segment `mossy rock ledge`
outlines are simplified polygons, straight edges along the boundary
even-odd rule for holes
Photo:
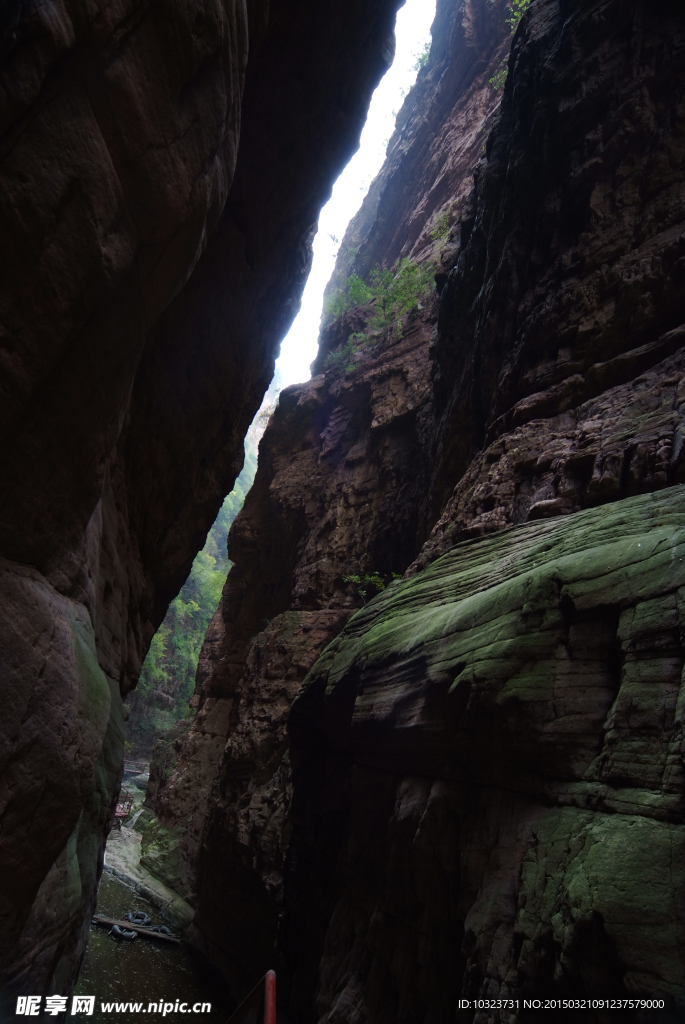
[[[459,544],[416,576],[392,584],[356,615],[311,670],[290,714],[300,868],[292,892],[303,908],[331,899],[321,1000],[334,1006],[345,964],[377,964],[378,982],[422,989],[453,976],[446,1006],[460,995],[663,995],[675,1013],[685,1012],[685,818],[683,776],[685,577],[685,487],[680,486]],[[334,870],[338,894],[326,897]],[[332,858],[335,868],[315,867]]]

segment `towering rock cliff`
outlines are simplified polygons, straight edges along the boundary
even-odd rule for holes
[[[326,326],[313,380],[286,392],[262,444],[257,481],[228,541],[235,565],[208,636],[198,678],[200,711],[159,810],[178,841],[178,883],[197,903],[194,938],[239,988],[279,956],[285,1000],[298,1021],[453,1022],[458,997],[659,995],[677,1016],[685,1005],[679,850],[684,838],[682,753],[683,395],[685,391],[685,311],[683,302],[685,17],[676,2],[533,0],[515,35],[502,99],[487,85],[508,46],[503,5],[447,0],[438,7],[437,47],[401,117],[386,165],[347,237],[330,293],[339,293],[352,271],[362,276],[405,257],[435,269],[440,294],[380,331],[373,301]],[[408,571],[355,616],[356,592],[342,576]],[[527,1019],[512,1007],[492,1008],[463,1016],[479,1022]]]
[[[392,55],[393,0],[343,2],[207,0],[84,5],[76,0],[14,1],[1,11],[0,222],[4,268],[1,286],[0,453],[1,650],[4,705],[1,752],[0,975],[4,992],[64,992],[72,985],[87,932],[104,842],[122,771],[121,698],[134,684],[147,647],[241,467],[244,435],[272,375],[275,350],[297,307],[309,264],[311,231],[337,172],[357,142],[371,92]]]
[[[424,488],[423,522],[438,521],[405,582],[395,583],[352,621],[314,667],[292,709],[290,727],[294,786],[282,948],[290,966],[292,1004],[319,1021],[452,1021],[457,998],[661,996],[677,1020],[685,1007],[685,954],[681,944],[683,883],[677,851],[684,840],[682,742],[682,454],[685,335],[682,278],[685,207],[683,131],[685,16],[676,4],[534,1],[515,37],[502,107],[477,174],[473,204],[441,296],[434,366],[435,433]],[[527,1017],[495,1005],[465,1019],[501,1021]]]

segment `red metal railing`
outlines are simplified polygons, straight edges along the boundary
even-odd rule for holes
[[[277,1024],[276,1011],[276,976],[274,971],[268,971],[249,994],[225,1024]]]
[[[117,819],[126,818],[130,813],[133,802],[133,796],[127,789],[123,788],[121,790],[114,817]]]

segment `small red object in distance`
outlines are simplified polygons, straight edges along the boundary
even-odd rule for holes
[[[276,1024],[276,976],[274,971],[270,969],[265,976],[264,983],[265,983],[264,1010],[264,1024]]]
[[[261,979],[228,1020],[225,1024],[262,1024],[277,1024],[276,1005],[276,973],[271,970]]]

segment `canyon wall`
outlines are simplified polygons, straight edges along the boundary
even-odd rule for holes
[[[229,535],[230,572],[219,608],[207,634],[197,675],[198,712],[175,769],[154,806],[170,836],[146,864],[197,906],[192,939],[223,971],[239,994],[274,963],[274,947],[283,907],[283,869],[290,833],[291,774],[287,722],[291,704],[310,667],[363,601],[356,586],[342,577],[377,572],[386,580],[404,572],[419,553],[422,536],[418,515],[434,431],[430,344],[437,315],[436,292],[428,286],[421,302],[399,321],[374,330],[371,307],[355,307],[325,326],[311,381],[285,389],[260,446],[257,478]],[[475,166],[482,156],[488,127],[502,96],[488,83],[511,46],[505,3],[449,3],[439,3],[431,55],[399,115],[386,163],[343,241],[336,280],[375,264],[390,266],[404,257],[439,275],[457,244]],[[346,341],[353,332],[361,337],[355,354],[346,354]]]
[[[394,0],[294,4],[276,0],[123,1],[105,6],[80,0],[13,1],[0,13],[0,229],[2,240],[0,414],[1,673],[6,706],[2,724],[0,876],[0,980],[5,994],[67,992],[73,983],[85,943],[105,841],[119,786],[123,745],[121,698],[134,686],[146,649],[242,465],[244,436],[271,378],[275,351],[296,311],[310,262],[312,229],[339,169],[356,146],[372,90],[393,56]]]
[[[376,299],[325,324],[312,381],[286,391],[262,443],[257,480],[228,540],[234,566],[206,640],[198,676],[198,717],[157,808],[175,843],[175,884],[197,904],[193,939],[225,972],[238,992],[278,960],[284,1004],[299,1022],[452,1022],[458,997],[661,995],[675,1020],[685,1004],[685,959],[680,943],[682,808],[682,538],[685,366],[683,141],[685,17],[676,2],[534,0],[515,34],[503,94],[489,86],[509,46],[504,5],[462,1],[438,4],[434,50],[400,116],[385,166],[347,235],[328,295],[339,294],[352,272],[365,276],[404,257],[434,270],[439,293],[379,331]],[[342,578],[376,571],[391,584],[360,611],[358,588]],[[526,1015],[496,1007],[462,1019],[510,1022]]]
[[[685,955],[680,941],[683,883],[675,851],[684,840],[682,749],[683,652],[681,599],[685,338],[683,297],[685,18],[676,4],[534,1],[515,35],[501,110],[475,177],[475,193],[440,298],[433,368],[434,429],[419,520],[434,527],[410,571],[353,619],[312,670],[294,704],[289,721],[294,786],[280,949],[287,962],[291,1001],[306,1020],[452,1021],[458,997],[661,996],[675,1021],[685,1007]],[[463,1014],[476,1022],[528,1019],[506,1005]]]

